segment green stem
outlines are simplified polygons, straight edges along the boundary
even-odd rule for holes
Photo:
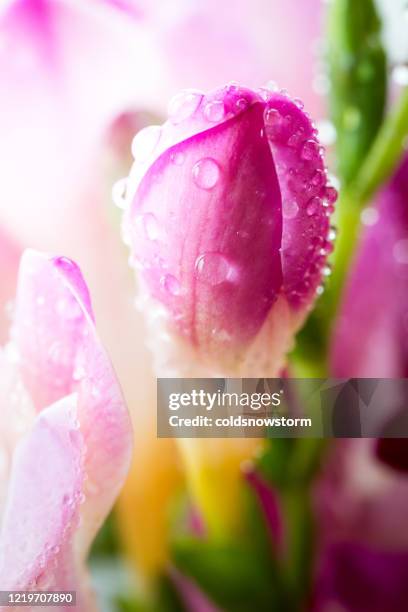
[[[356,201],[363,205],[370,200],[377,190],[392,173],[402,155],[408,134],[408,86],[403,91],[394,111],[388,115],[383,124],[372,147],[369,152],[355,181],[351,186],[351,191]]]
[[[355,180],[341,196],[338,206],[338,213],[337,224],[339,232],[335,251],[332,258],[334,272],[331,282],[323,299],[325,316],[323,323],[324,333],[329,334],[331,326],[335,316],[351,260],[355,250],[359,235],[361,211],[387,179],[391,176],[402,156],[408,133],[408,87],[403,92],[393,112],[388,115],[375,140]]]

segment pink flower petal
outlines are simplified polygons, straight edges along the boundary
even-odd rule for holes
[[[73,589],[77,587],[72,546],[74,534],[78,521],[84,473],[82,463],[85,449],[83,436],[77,423],[77,396],[70,396],[43,411],[37,418],[32,430],[19,443],[14,456],[7,503],[0,536],[0,587],[4,590],[25,590],[43,588]]]
[[[130,463],[132,436],[129,416],[111,364],[96,334],[88,291],[78,266],[66,258],[53,258],[28,250],[23,257],[20,271],[13,336],[19,355],[19,363],[23,379],[34,400],[37,410],[41,410],[43,406],[74,392],[78,393],[78,417],[82,434],[87,448],[84,467],[88,477],[84,486],[86,501],[82,510],[81,539],[85,550],[89,545],[111,507],[125,479]]]
[[[309,302],[320,283],[327,256],[333,247],[329,239],[330,224],[329,220],[336,194],[335,190],[327,186],[327,176],[322,151],[317,137],[317,133],[308,115],[289,98],[280,94],[273,94],[268,102],[265,114],[265,124],[275,162],[282,198],[283,229],[282,244],[282,259],[285,294],[292,305],[297,306]]]
[[[29,431],[32,426],[36,414],[31,399],[23,385],[16,364],[7,350],[0,349],[0,473],[0,526],[7,493],[13,454],[16,446],[22,435]]]
[[[203,131],[166,150],[149,169],[141,182],[132,205],[131,222],[133,253],[144,267],[143,275],[153,296],[165,304],[178,324],[179,330],[204,351],[216,352],[226,341],[238,350],[259,330],[276,298],[281,285],[280,243],[281,239],[280,194],[269,146],[263,132],[263,106],[259,102],[237,116],[214,127],[207,120]],[[206,103],[222,105],[229,113],[228,98],[223,101]],[[246,101],[243,94],[238,99]]]

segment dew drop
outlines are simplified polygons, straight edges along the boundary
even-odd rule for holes
[[[173,124],[177,124],[192,116],[196,111],[200,104],[203,97],[203,94],[199,92],[191,90],[185,90],[173,97],[170,101],[168,108],[168,113],[170,120]]]
[[[287,219],[292,219],[296,217],[298,213],[299,209],[299,207],[296,201],[292,200],[288,200],[283,202],[283,206],[282,211],[283,217]]]
[[[195,164],[192,171],[195,184],[200,188],[208,190],[214,188],[217,183],[219,179],[220,173],[220,168],[218,164],[214,159],[210,158],[203,158]]]
[[[148,239],[153,241],[158,239],[159,235],[159,227],[157,219],[153,213],[147,213],[143,215],[143,225],[145,233]]]
[[[135,160],[142,161],[146,161],[154,151],[160,139],[161,133],[161,126],[153,125],[145,128],[138,132],[134,138],[131,147],[132,153]]]
[[[126,177],[117,181],[114,185],[112,189],[112,196],[114,203],[119,209],[124,210],[126,207],[126,199],[127,181]]]
[[[317,296],[321,296],[324,292],[324,287],[323,285],[319,285],[316,289],[316,294]]]
[[[172,295],[179,295],[181,287],[180,288],[180,283],[176,277],[170,274],[166,274],[161,280],[161,284],[168,293]]]
[[[318,159],[319,155],[319,146],[317,142],[309,138],[304,144],[301,151],[301,159],[308,161],[314,161]]]
[[[81,308],[79,304],[75,299],[71,298],[62,298],[57,301],[56,309],[59,314],[67,319],[74,320],[81,318],[82,313]]]
[[[304,139],[304,137],[302,131],[298,131],[291,135],[287,142],[288,146],[294,148],[298,148]]]
[[[224,102],[220,100],[216,100],[207,103],[204,109],[204,114],[207,120],[214,123],[223,120],[225,115],[225,111]]]
[[[196,261],[195,266],[198,275],[201,280],[211,285],[217,285],[225,281],[234,280],[235,272],[233,268],[230,264],[227,258],[220,253],[214,252],[208,252],[199,256]]]
[[[282,118],[282,117],[278,110],[274,108],[271,108],[266,111],[265,116],[265,121],[266,125],[271,126],[276,126],[280,125]]]
[[[324,196],[325,198],[329,204],[333,204],[337,201],[338,195],[337,189],[336,188],[332,186],[328,186],[325,190]]]
[[[306,212],[308,216],[312,216],[312,215],[316,214],[321,207],[322,203],[322,201],[319,197],[315,196],[309,202],[306,209]]]
[[[244,110],[248,107],[249,101],[244,98],[239,98],[236,102],[235,104],[237,109],[240,111]]]
[[[328,264],[323,267],[322,272],[323,276],[327,277],[331,275],[332,271],[331,266]]]
[[[171,156],[171,159],[172,163],[178,166],[180,166],[184,164],[185,158],[184,154],[182,152],[178,151],[179,152],[173,152]]]
[[[311,179],[311,183],[316,187],[320,187],[323,184],[324,180],[324,175],[322,171],[320,170],[316,170],[313,175]]]
[[[337,233],[337,229],[333,226],[331,226],[329,230],[328,236],[328,240],[330,241],[334,241],[336,239]]]

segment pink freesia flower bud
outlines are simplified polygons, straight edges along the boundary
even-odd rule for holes
[[[92,540],[110,509],[125,479],[130,461],[132,435],[128,414],[111,365],[96,335],[88,290],[78,267],[70,259],[50,257],[27,250],[21,260],[14,320],[10,343],[0,353],[0,390],[2,406],[0,436],[0,451],[2,459],[0,471],[0,589],[12,590],[49,589],[77,590],[77,606],[80,611],[94,608],[86,584],[85,560]]]
[[[139,133],[133,143],[135,162],[130,175],[124,224],[125,238],[130,243],[133,260],[151,297],[164,307],[173,341],[177,334],[183,347],[193,351],[195,360],[227,372],[250,371],[270,373],[276,369],[320,290],[321,279],[327,273],[326,260],[331,248],[329,218],[337,192],[328,185],[324,163],[316,132],[300,101],[290,99],[285,93],[266,90],[251,91],[233,84],[205,95],[197,91],[184,91],[169,102],[169,120],[162,126],[152,126]]]

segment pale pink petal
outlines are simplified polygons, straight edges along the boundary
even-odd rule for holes
[[[82,510],[81,544],[85,551],[110,509],[125,479],[130,463],[132,436],[129,416],[111,364],[96,334],[87,287],[77,265],[67,258],[55,258],[27,250],[22,260],[17,298],[13,339],[17,347],[22,377],[34,400],[37,410],[51,402],[73,392],[78,393],[78,418],[87,449],[84,467],[88,477],[84,489],[86,501]]]
[[[233,0],[196,0],[190,3],[183,0],[174,0],[170,3],[165,0],[141,0],[138,4],[144,12],[146,27],[151,29],[166,63],[166,75],[172,92],[185,87],[196,87],[211,89],[226,81],[232,80],[243,81],[253,88],[272,79],[291,91],[291,95],[302,97],[315,116],[322,112],[323,102],[313,87],[313,81],[316,74],[316,52],[323,16],[323,7],[320,0],[309,0],[303,3],[296,0]]]
[[[5,511],[0,538],[0,588],[4,590],[26,590],[40,588],[76,589],[77,585],[74,566],[73,537],[78,523],[84,473],[82,464],[85,450],[84,439],[77,422],[77,396],[71,396],[46,409],[38,416],[32,429],[20,442],[14,455],[7,505]]]
[[[30,430],[35,417],[35,411],[31,399],[23,385],[17,367],[8,350],[0,349],[0,524],[7,495],[9,478],[13,454],[16,446],[22,435]]]

